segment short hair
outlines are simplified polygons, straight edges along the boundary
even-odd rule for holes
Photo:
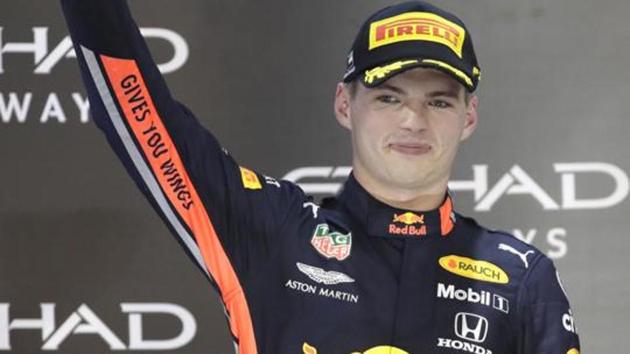
[[[358,89],[357,84],[358,86],[358,78],[355,78],[355,79],[347,83],[344,83],[345,87],[346,87],[350,94],[350,98],[353,99],[357,96],[356,95]]]

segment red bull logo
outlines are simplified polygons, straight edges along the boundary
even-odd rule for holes
[[[424,215],[419,216],[411,212],[407,212],[403,214],[394,214],[393,221],[394,222],[405,223],[403,224],[410,225],[418,223],[423,224],[424,224]]]
[[[418,215],[412,212],[406,212],[402,214],[395,214],[391,223],[388,228],[388,232],[393,235],[416,236],[422,236],[427,234],[426,224],[424,226],[424,214]],[[404,226],[400,226],[395,223],[404,224]]]

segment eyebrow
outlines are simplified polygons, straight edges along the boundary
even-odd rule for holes
[[[395,86],[392,85],[388,83],[383,83],[373,89],[380,90],[389,90],[399,94],[406,94],[406,93],[402,88]]]
[[[438,91],[435,91],[427,93],[426,97],[431,97],[431,98],[443,96],[455,98],[455,99],[459,98],[459,91],[453,90],[442,90]]]
[[[439,90],[430,92],[426,94],[426,97],[434,98],[437,97],[450,97],[455,99],[459,99],[459,90],[455,89],[449,89],[445,90]],[[392,85],[386,82],[372,89],[379,90],[389,90],[399,94],[406,94],[406,91],[401,88],[397,86]]]

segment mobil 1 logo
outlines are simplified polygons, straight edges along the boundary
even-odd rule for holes
[[[502,296],[488,291],[480,290],[476,291],[470,287],[466,288],[457,288],[455,285],[451,284],[438,283],[436,297],[439,298],[482,305],[493,308],[506,314],[509,314],[509,300]]]

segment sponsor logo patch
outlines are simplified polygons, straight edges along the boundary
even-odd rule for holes
[[[487,337],[488,327],[488,321],[485,317],[471,313],[461,312],[455,316],[455,333],[459,338],[478,343],[483,343]]]
[[[395,347],[389,346],[377,346],[362,352],[353,352],[350,354],[409,354],[409,353],[401,349]]]
[[[532,250],[530,250],[524,253],[520,252],[511,246],[503,243],[498,244],[498,249],[501,250],[506,251],[515,255],[519,257],[524,264],[526,269],[527,269],[529,265],[527,257],[530,253],[536,253]]]
[[[479,345],[463,341],[446,338],[438,338],[437,347],[444,348],[448,348],[467,352],[475,354],[492,354],[492,351]]]
[[[393,221],[393,222],[397,222],[406,224],[407,225],[411,225],[419,223],[420,224],[424,224],[424,215],[417,215],[411,212],[407,212],[403,214],[394,214]]]
[[[567,354],[578,354],[580,353],[579,350],[575,349],[577,348],[574,348],[570,349],[568,352],[567,350]]]
[[[296,264],[298,268],[301,272],[305,274],[312,280],[318,283],[329,285],[333,285],[341,283],[351,283],[355,281],[354,279],[343,273],[335,271],[326,271],[320,268],[297,262]]]
[[[456,336],[460,339],[442,338],[438,338],[437,347],[453,349],[467,352],[475,354],[492,354],[491,350],[481,346],[487,337],[489,326],[488,320],[484,317],[476,314],[465,312],[460,312],[456,314],[454,324],[454,329]]]
[[[314,219],[317,219],[320,206],[312,202],[304,202],[303,204],[303,208],[311,208],[312,214]]]
[[[306,294],[310,294],[316,296],[329,298],[335,300],[341,301],[349,303],[359,303],[359,295],[354,293],[347,292],[331,289],[323,286],[319,286],[311,284],[304,283],[293,279],[288,279],[284,286],[288,289]]]
[[[415,40],[426,41],[442,44],[449,48],[460,58],[462,57],[462,51],[465,35],[465,30],[460,26],[442,17],[435,14],[422,12],[410,12],[380,20],[372,23],[370,27],[369,51],[382,46],[405,41]]]
[[[276,187],[277,188],[281,188],[281,186],[280,184],[275,178],[267,176],[263,176],[267,185],[272,185]]]
[[[442,283],[437,283],[437,298],[454,300],[487,306],[508,314],[509,312],[509,300],[500,295],[491,293],[491,292],[482,290],[476,291],[472,288],[460,289],[451,284],[447,285]]]
[[[439,263],[442,268],[450,272],[467,278],[494,283],[502,284],[506,284],[510,281],[508,275],[499,267],[489,262],[455,255],[449,255],[440,258]]]
[[[352,51],[348,54],[347,61],[347,69],[344,75],[344,79],[349,75],[353,73],[356,69],[354,63],[353,55],[353,51]]]
[[[305,342],[304,342],[302,347],[303,353],[304,354],[317,354],[317,349],[314,347]]]
[[[577,333],[576,327],[575,326],[575,322],[574,318],[570,309],[569,308],[568,313],[563,314],[562,319],[562,323],[565,330],[571,333]]]
[[[494,308],[507,314],[509,313],[509,300],[497,294],[493,294],[493,308]]]
[[[350,255],[352,242],[351,233],[345,234],[335,231],[330,231],[330,228],[328,224],[318,224],[311,239],[311,243],[313,246],[320,254],[329,259],[334,258],[340,261],[344,260]]]
[[[240,169],[243,186],[247,189],[254,189],[252,190],[262,189],[262,186],[255,172],[243,167],[239,167]]]
[[[388,232],[393,235],[416,236],[422,236],[427,234],[426,224],[424,225],[424,214],[418,215],[411,212],[406,212],[402,214],[394,214],[392,222],[388,227]],[[399,225],[403,224],[404,226]]]

